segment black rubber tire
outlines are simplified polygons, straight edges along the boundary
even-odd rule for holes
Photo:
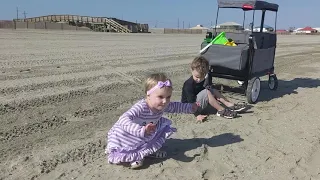
[[[270,76],[269,74],[268,86],[270,90],[276,90],[278,87],[278,80],[276,75],[275,74],[271,74]],[[272,83],[273,81],[274,83],[275,84]]]

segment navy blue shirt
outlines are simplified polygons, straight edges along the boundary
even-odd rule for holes
[[[184,82],[182,90],[181,102],[186,103],[192,103],[196,102],[196,98],[198,93],[205,89],[207,88],[205,87],[210,87],[212,84],[212,78],[209,74],[204,80],[198,83],[194,81],[193,77],[192,76]]]

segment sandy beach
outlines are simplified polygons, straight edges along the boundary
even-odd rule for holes
[[[65,31],[21,30],[0,30],[0,180],[41,179],[115,180],[126,179],[195,180],[199,179],[216,180],[291,180],[320,179],[320,86],[320,36],[294,35],[279,35],[276,53],[275,70],[279,80],[278,91],[270,91],[267,86],[267,77],[263,77],[262,88],[259,100],[248,112],[235,119],[230,120],[211,115],[205,123],[197,123],[194,115],[180,114],[168,114],[178,132],[168,139],[164,147],[168,153],[168,158],[163,160],[146,159],[143,169],[133,170],[126,167],[108,164],[104,150],[106,143],[106,133],[122,113],[144,96],[142,82],[147,74],[153,72],[164,72],[172,79],[174,86],[173,101],[180,101],[182,83],[190,76],[189,64],[200,49],[200,45],[205,35],[122,34]],[[227,93],[222,93],[234,101],[245,101],[244,96]],[[237,83],[228,81],[231,85]]]

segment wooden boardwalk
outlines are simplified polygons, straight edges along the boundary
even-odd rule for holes
[[[15,21],[19,22],[58,22],[69,22],[76,25],[81,24],[91,25],[93,30],[100,31],[113,31],[121,33],[131,33],[132,31],[130,27],[122,25],[114,20],[110,18],[104,17],[81,16],[77,15],[46,15],[48,16],[30,17],[32,18],[20,19],[15,19]]]

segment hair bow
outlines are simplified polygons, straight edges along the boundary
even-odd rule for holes
[[[164,81],[165,82],[161,81],[158,81],[157,85],[152,88],[148,91],[147,90],[147,95],[149,95],[158,88],[167,87],[171,87],[171,82],[168,80]]]
[[[171,82],[168,80],[164,81],[166,82],[160,81],[158,81],[157,86],[161,88],[165,86],[167,87],[171,87]]]

